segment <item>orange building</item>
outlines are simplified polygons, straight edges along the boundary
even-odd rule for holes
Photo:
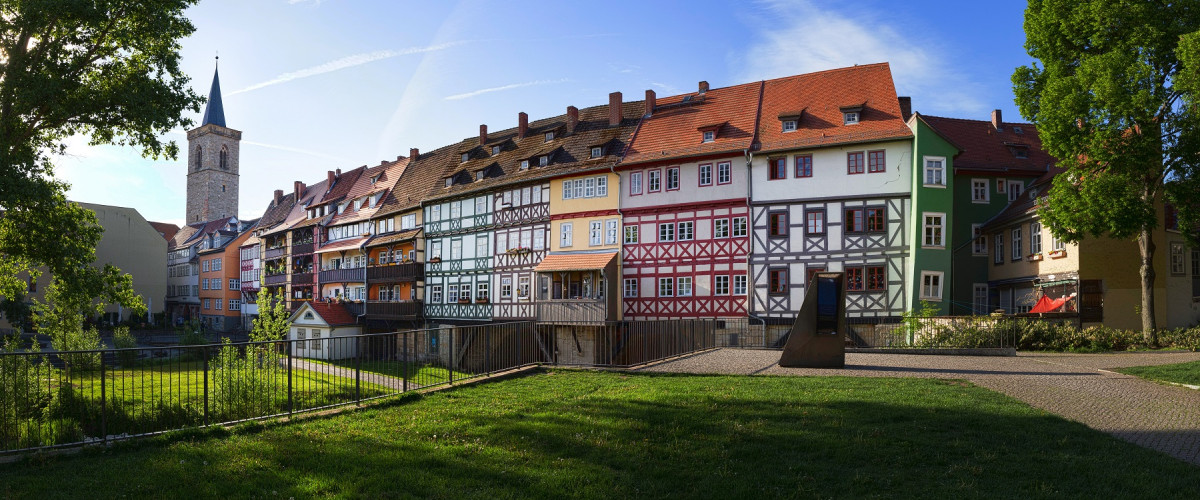
[[[240,258],[239,249],[243,242],[252,235],[252,227],[243,227],[240,233],[222,231],[214,235],[207,248],[197,253],[200,269],[200,318],[205,327],[218,332],[231,332],[241,329],[241,307]]]

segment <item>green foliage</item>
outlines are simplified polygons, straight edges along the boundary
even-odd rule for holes
[[[9,323],[19,332],[23,331],[27,328],[32,325],[31,318],[32,309],[23,294],[19,294],[11,299],[0,297],[0,317],[6,318]]]
[[[203,336],[202,325],[198,319],[194,318],[174,328],[179,336],[179,345],[203,345],[208,343],[207,339]]]
[[[251,341],[266,341],[281,340],[286,337],[290,328],[289,318],[290,314],[287,310],[283,294],[274,294],[269,291],[261,292],[257,299],[259,315],[254,319],[252,329],[249,334]]]
[[[213,361],[214,379],[213,400],[217,414],[222,420],[233,420],[258,417],[278,413],[280,408],[276,400],[282,388],[286,386],[286,372],[281,371],[279,362],[282,358],[271,344],[246,346],[244,351],[225,338],[217,356]]]
[[[132,349],[138,347],[137,340],[130,332],[129,327],[123,326],[119,326],[114,329],[113,334],[113,344],[116,349]],[[118,358],[122,367],[126,367],[134,365],[137,361],[138,355],[138,351],[118,351]]]
[[[38,419],[51,400],[50,390],[42,380],[49,376],[51,369],[31,356],[16,355],[18,356],[0,356],[0,423],[0,449],[30,444],[29,427],[26,423],[32,419]],[[21,353],[30,351],[20,348],[15,338],[5,338],[0,345],[0,353]]]

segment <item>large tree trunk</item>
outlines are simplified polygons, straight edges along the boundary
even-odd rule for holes
[[[1153,265],[1153,259],[1155,248],[1152,229],[1146,227],[1139,233],[1138,242],[1141,260],[1140,272],[1141,282],[1141,306],[1140,310],[1142,322],[1143,335],[1146,342],[1152,346],[1157,346],[1156,322],[1154,304],[1154,289],[1155,273]]]

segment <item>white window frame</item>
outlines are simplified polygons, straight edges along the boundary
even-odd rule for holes
[[[734,217],[732,220],[732,237],[746,237],[748,234],[748,219],[744,216],[739,217]]]
[[[675,236],[677,241],[691,241],[695,239],[695,232],[694,228],[695,226],[693,221],[686,221],[684,222],[679,222],[678,225]]]
[[[549,156],[547,155],[543,155],[538,158],[538,165],[541,166],[547,166],[549,162]]]
[[[671,242],[675,241],[675,223],[659,223],[658,242]]]
[[[707,130],[702,132],[702,143],[709,143],[715,141],[715,131],[711,130]]]
[[[675,291],[677,297],[691,297],[693,294],[693,277],[678,277],[677,280]]]
[[[1032,255],[1042,254],[1042,228],[1040,222],[1035,221],[1030,223],[1030,232],[1029,236],[1030,242],[1030,249],[1029,254]]]
[[[623,278],[623,297],[628,298],[635,298],[639,296],[638,293],[639,283],[637,278]]]
[[[786,133],[793,132],[797,130],[797,120],[784,120],[782,123],[782,132]]]
[[[674,278],[666,277],[660,277],[658,280],[658,297],[674,297],[674,286],[675,282]]]
[[[717,165],[717,184],[720,185],[731,183],[731,162],[719,162]]]
[[[572,237],[573,239],[573,223],[569,222],[564,222],[560,224],[560,247],[571,247],[573,244]]]
[[[1007,183],[1007,193],[1009,202],[1016,201],[1023,192],[1024,184],[1021,180],[1009,180]]]
[[[733,286],[732,291],[733,295],[746,295],[748,287],[748,279],[746,275],[733,275]]]
[[[855,125],[860,123],[861,116],[859,111],[850,111],[846,112],[843,112],[843,125]]]
[[[1003,238],[1003,233],[996,233],[993,238],[993,264],[1003,264],[1004,260],[1004,252],[1005,248]]]
[[[942,301],[944,282],[944,273],[939,271],[921,271],[920,294],[922,300],[937,301]]]
[[[643,172],[632,172],[630,175],[630,196],[643,195],[643,185],[642,187]]]
[[[1018,261],[1023,259],[1023,250],[1022,246],[1023,242],[1022,228],[1018,226],[1011,229],[1010,233],[1011,257],[1011,261]]]
[[[431,303],[442,303],[443,295],[442,293],[443,287],[439,284],[435,285],[430,285],[430,297]]]
[[[610,219],[605,222],[605,245],[613,245],[617,244],[618,233],[620,224],[618,219]]]
[[[978,315],[985,315],[989,313],[989,294],[988,285],[985,283],[973,283],[973,312]]]
[[[603,148],[599,146],[595,146],[591,148],[591,158],[598,158],[602,156],[603,156]]]
[[[986,179],[981,179],[975,178],[971,180],[971,194],[973,203],[985,204],[990,202],[990,182]]]
[[[986,235],[982,233],[982,224],[971,224],[972,236],[972,256],[987,256],[987,240]]]
[[[714,219],[713,234],[714,239],[728,238],[731,232],[730,219],[726,218],[722,218],[718,219]]]
[[[698,186],[712,186],[714,182],[713,173],[713,164],[702,164],[698,166]]]
[[[635,224],[625,225],[623,232],[623,244],[639,244],[639,226]]]
[[[714,277],[713,294],[719,296],[726,296],[730,294],[730,275],[716,275]]]
[[[945,240],[946,214],[937,212],[922,212],[922,225],[923,229],[922,238],[922,248],[945,248]],[[937,218],[937,224],[930,224],[930,218]]]
[[[603,222],[598,220],[589,221],[589,246],[598,246],[602,245],[603,237]]]
[[[922,180],[925,187],[945,188],[947,180],[946,175],[946,158],[938,156],[924,156],[923,161]],[[930,174],[935,171],[938,175],[934,182],[930,182]],[[934,169],[931,165],[931,162],[938,162],[938,166]]]

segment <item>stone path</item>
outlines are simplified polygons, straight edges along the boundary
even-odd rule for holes
[[[352,380],[355,378],[355,370],[351,368],[346,368],[333,365],[312,362],[301,358],[292,358],[293,369],[302,370],[345,378]],[[384,375],[366,371],[362,371],[360,375],[361,382],[373,384],[399,390],[405,386],[403,378]],[[408,390],[414,390],[423,387],[411,382]]]
[[[1015,357],[994,357],[847,353],[845,369],[782,368],[776,365],[781,351],[761,350],[720,349],[640,368],[644,371],[808,376],[827,375],[874,377],[908,377],[965,379],[977,385],[1003,393],[1032,405],[1136,444],[1163,452],[1200,466],[1200,390],[1159,384],[1111,371],[1119,367],[1167,364],[1200,360],[1200,353],[1168,352],[1093,354],[1021,353]]]

